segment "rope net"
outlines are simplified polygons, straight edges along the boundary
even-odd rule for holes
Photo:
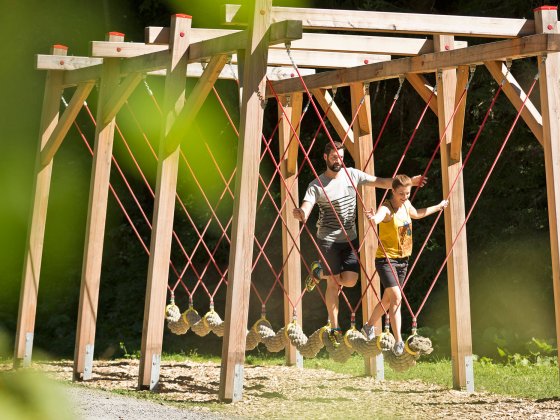
[[[302,278],[312,271],[311,261],[318,255],[325,262],[312,225],[313,219],[301,224],[297,232],[289,228],[287,207],[300,207],[303,196],[293,195],[290,182],[297,182],[301,192],[309,180],[317,179],[324,193],[325,188],[313,163],[322,154],[325,143],[335,141],[329,130],[328,116],[337,93],[333,91],[332,100],[326,109],[320,110],[314,97],[308,90],[295,62],[294,71],[302,84],[305,105],[298,120],[292,121],[280,99],[269,84],[275,100],[263,101],[263,106],[269,108],[264,117],[269,119],[275,109],[279,117],[275,123],[269,121],[264,125],[270,131],[262,134],[259,183],[251,288],[256,299],[251,299],[250,316],[257,314],[257,319],[247,332],[246,349],[251,351],[261,342],[270,352],[278,352],[293,344],[304,357],[315,357],[323,347],[334,360],[344,362],[355,352],[369,358],[382,354],[394,370],[404,370],[414,365],[421,355],[432,353],[431,340],[416,333],[416,321],[452,251],[451,247],[418,309],[413,311],[404,291],[441,215],[439,211],[402,285],[397,281],[412,322],[412,334],[406,341],[403,355],[395,356],[392,351],[395,340],[388,329],[369,341],[356,327],[356,314],[369,290],[373,291],[376,301],[383,305],[374,287],[375,274],[359,261],[365,289],[337,287],[341,303],[340,310],[350,313],[351,325],[344,334],[331,331],[331,320],[307,336],[297,321],[297,308],[303,303],[306,312],[322,311],[327,302],[325,294],[319,286],[309,295],[304,287],[298,297],[287,293],[282,280],[291,255],[298,254],[301,264]],[[212,108],[212,122],[203,126],[195,121],[191,142],[180,152],[181,164],[176,203],[179,215],[175,222],[168,288],[170,301],[165,314],[169,331],[179,335],[192,331],[199,336],[213,334],[223,336],[224,322],[215,308],[225,308],[225,294],[234,198],[233,183],[236,175],[235,158],[239,133],[235,123],[238,118],[229,111],[238,108],[229,94],[229,104],[214,86],[212,98],[204,105]],[[149,196],[154,197],[154,170],[146,174],[144,167],[156,167],[158,158],[153,143],[143,126],[143,119],[128,101],[124,106],[134,139],[129,142],[118,124],[116,128],[124,155]],[[143,223],[151,230],[151,224],[147,208],[139,196],[114,155],[112,165],[124,184]],[[400,95],[403,82],[401,77],[398,89],[384,118],[364,167],[368,165],[384,133]],[[357,246],[353,245],[350,235],[336,211],[335,206],[329,199],[329,204],[348,243],[357,254],[361,251],[366,235],[378,236],[372,221]],[[150,249],[111,182],[110,190],[147,255]],[[394,170],[393,176],[398,173],[434,96],[434,91],[422,111]],[[288,181],[282,169],[292,142],[299,151],[295,180]],[[466,164],[502,88],[502,81],[446,198],[450,197],[459,176]],[[472,73],[422,175],[426,177],[452,119],[465,97],[472,78]],[[460,230],[465,226],[487,181],[521,114],[524,102]],[[350,124],[340,142],[346,143],[365,101],[367,89],[349,118]],[[155,94],[145,80],[143,90],[154,113],[161,115],[161,109]],[[280,149],[278,130],[282,122],[289,124],[289,144]],[[367,208],[358,186],[352,183],[359,209]],[[287,323],[277,314],[282,314],[285,301],[293,315],[293,320]],[[73,122],[91,155],[93,149],[78,124]],[[281,247],[283,231],[289,246],[283,256]],[[83,107],[94,125],[96,120],[85,102]],[[310,120],[305,131],[299,129],[305,117]],[[277,323],[286,324],[275,332],[272,325]],[[332,275],[332,268],[325,263],[326,273]],[[348,168],[343,162],[342,169],[348,176]],[[388,309],[383,307],[387,325]],[[195,299],[201,314],[194,308]]]

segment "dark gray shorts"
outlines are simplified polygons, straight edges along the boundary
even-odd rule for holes
[[[347,242],[330,242],[322,240],[318,240],[318,244],[322,254],[321,258],[324,275],[336,275],[342,272],[347,271],[358,273],[360,272],[360,267],[356,250],[357,250],[359,245],[357,238],[352,241],[352,246]]]
[[[389,287],[394,287],[398,285],[395,277],[395,273],[398,278],[400,284],[402,285],[406,276],[408,265],[408,257],[404,258],[400,258],[396,259],[390,258],[388,263],[387,258],[375,258],[375,267],[380,277],[381,284],[386,288]],[[390,269],[392,265],[393,269]]]

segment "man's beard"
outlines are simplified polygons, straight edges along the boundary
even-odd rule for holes
[[[327,166],[330,170],[335,172],[339,172],[342,167],[343,166],[339,163],[334,163],[332,164],[327,164]]]

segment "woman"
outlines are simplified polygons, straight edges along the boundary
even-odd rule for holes
[[[381,302],[376,305],[369,320],[364,326],[362,331],[368,340],[374,339],[375,335],[374,325],[380,319],[384,312],[384,308],[388,308],[392,328],[395,339],[393,353],[398,356],[404,352],[404,344],[401,334],[401,314],[400,309],[401,291],[396,278],[402,286],[408,267],[408,259],[412,252],[412,219],[420,219],[442,210],[449,204],[446,199],[436,205],[421,209],[415,209],[409,200],[412,184],[411,179],[405,175],[397,175],[392,181],[391,198],[384,201],[377,213],[372,209],[365,212],[366,216],[379,226],[379,236],[380,244],[376,254],[375,265],[384,289]]]

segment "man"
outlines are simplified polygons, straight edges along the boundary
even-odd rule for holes
[[[340,331],[338,323],[339,301],[339,287],[352,287],[357,283],[360,267],[356,251],[359,245],[355,223],[356,215],[356,187],[362,185],[390,189],[392,185],[392,178],[381,178],[367,174],[354,168],[342,169],[344,154],[343,144],[339,142],[328,142],[325,147],[323,156],[327,168],[325,172],[309,184],[301,207],[293,210],[293,216],[302,222],[307,220],[315,204],[319,206],[319,217],[317,223],[317,237],[322,261],[313,262],[311,268],[312,274],[306,279],[306,288],[310,292],[321,279],[327,277],[327,287],[325,296],[329,320],[331,324],[333,334],[337,335]],[[421,180],[421,176],[416,176],[412,178],[413,185],[424,185],[425,181]]]

